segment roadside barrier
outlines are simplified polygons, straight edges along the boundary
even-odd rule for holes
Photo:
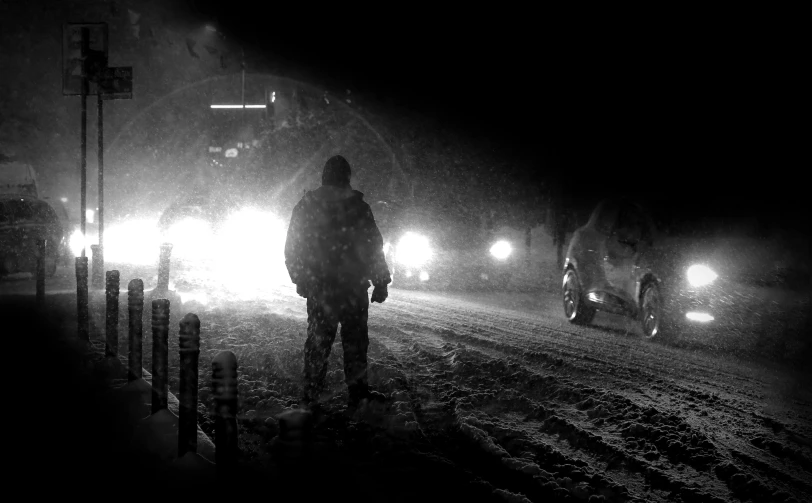
[[[144,287],[143,280],[139,279],[132,279],[128,285],[128,330],[129,335],[128,372],[128,383],[143,377],[142,367],[143,363],[143,320],[142,322],[144,299]]]
[[[171,252],[174,246],[170,243],[163,243],[160,247],[160,253],[158,275],[158,280],[156,288],[156,291],[167,291],[169,283],[170,264]]]
[[[40,309],[44,307],[45,293],[45,263],[46,241],[45,239],[37,239],[37,249],[38,251],[36,267],[36,304]]]
[[[197,315],[189,313],[180,321],[179,340],[180,377],[179,388],[179,418],[178,441],[178,458],[183,456],[188,452],[197,453],[197,437],[198,369],[200,346],[200,321]]]
[[[119,339],[118,334],[119,308],[119,297],[120,275],[118,270],[106,271],[106,335],[105,356],[117,358],[118,354]]]
[[[151,409],[153,414],[167,407],[168,377],[168,331],[170,307],[168,299],[154,299],[152,303],[152,332],[153,336],[152,355],[152,404]]]
[[[77,285],[77,307],[78,329],[78,336],[81,341],[89,342],[89,330],[88,293],[88,258],[84,256],[75,258],[75,266]]]
[[[222,351],[212,361],[212,373],[211,390],[214,401],[215,425],[215,460],[218,476],[228,479],[234,476],[238,454],[238,438],[237,411],[238,404],[237,359],[232,351]]]

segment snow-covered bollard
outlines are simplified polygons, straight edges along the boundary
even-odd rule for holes
[[[44,308],[45,290],[45,263],[46,239],[37,239],[37,252],[38,250],[36,268],[36,302],[39,309]]]
[[[215,462],[219,476],[230,477],[236,464],[238,452],[238,440],[237,417],[238,400],[237,359],[232,351],[222,351],[212,360],[212,377],[211,388],[214,401],[215,429]]]
[[[77,284],[77,307],[78,329],[78,336],[81,341],[89,342],[89,333],[88,326],[89,322],[88,309],[88,258],[86,257],[76,257],[75,262],[75,268]]]
[[[158,291],[167,291],[169,283],[170,263],[171,252],[173,248],[172,243],[163,243],[160,247],[160,253],[158,275],[158,279],[156,289]]]
[[[197,430],[198,378],[198,367],[200,348],[200,321],[197,315],[189,313],[180,321],[179,340],[179,348],[180,364],[178,454],[180,458],[188,452],[197,453]]]
[[[153,365],[152,372],[152,414],[168,407],[168,332],[170,308],[169,299],[154,299],[152,303],[152,331],[153,337],[152,360]]]
[[[119,297],[120,275],[118,270],[106,271],[106,335],[105,356],[118,358],[118,332],[119,310]]]
[[[128,326],[129,330],[128,379],[129,382],[143,378],[142,366],[143,330],[143,325],[142,321],[144,300],[144,287],[143,280],[139,279],[132,279],[128,285]]]

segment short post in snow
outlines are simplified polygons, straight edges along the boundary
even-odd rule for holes
[[[189,313],[180,321],[179,338],[180,368],[179,401],[178,458],[189,452],[197,453],[197,415],[198,393],[198,367],[200,348],[200,321],[197,315]]]
[[[102,289],[103,267],[104,263],[101,254],[102,254],[100,245],[96,244],[90,245],[92,258],[91,273],[91,286],[95,289]]]
[[[212,360],[212,377],[211,388],[214,401],[215,429],[215,463],[220,477],[230,477],[235,467],[238,453],[238,443],[237,414],[238,400],[237,359],[232,351],[222,351]]]
[[[83,341],[89,342],[89,331],[88,327],[89,323],[88,304],[88,286],[87,282],[88,274],[88,258],[85,256],[75,258],[75,265],[77,284],[77,305],[78,333],[79,339]]]
[[[46,241],[45,239],[37,239],[37,252],[38,250],[36,268],[36,301],[38,308],[44,308],[45,292],[45,263]]]
[[[106,271],[106,335],[105,356],[110,357],[118,357],[118,345],[119,299],[120,275],[118,270]]]
[[[128,313],[129,343],[128,366],[128,382],[130,382],[143,377],[142,367],[143,329],[143,320],[142,322],[144,299],[144,291],[143,280],[139,279],[132,279],[128,285]]]
[[[152,403],[151,410],[153,414],[168,407],[168,332],[170,308],[170,303],[168,299],[154,299],[152,303],[152,331],[153,337],[152,360]]]
[[[160,247],[160,252],[158,276],[158,282],[155,290],[164,291],[168,290],[169,283],[170,263],[171,252],[173,248],[172,243],[163,243]]]

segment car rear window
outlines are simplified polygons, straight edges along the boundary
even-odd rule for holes
[[[15,223],[48,223],[58,220],[56,215],[53,210],[48,204],[41,201],[17,200],[11,200],[6,203],[9,212],[13,217]]]
[[[596,216],[595,223],[595,228],[599,231],[605,234],[609,234],[618,218],[619,204],[615,201],[606,201],[600,207]]]

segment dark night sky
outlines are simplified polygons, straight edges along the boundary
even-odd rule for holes
[[[798,12],[712,8],[699,4],[649,2],[628,7],[598,3],[555,7],[442,11],[415,5],[382,11],[341,6],[289,12],[274,1],[265,8],[244,0],[221,3],[196,2],[202,16],[210,16],[231,36],[322,72],[356,90],[395,96],[397,101],[471,132],[499,140],[514,155],[540,160],[554,155],[560,169],[539,171],[535,176],[582,182],[577,192],[587,194],[644,190],[651,196],[718,213],[774,215],[780,220],[797,214],[808,190],[795,173],[809,170],[809,113],[810,5]]]

